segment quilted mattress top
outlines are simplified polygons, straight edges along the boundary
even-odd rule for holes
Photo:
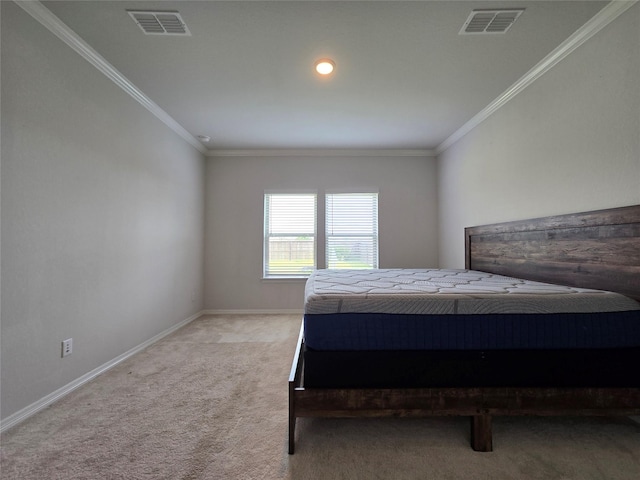
[[[429,314],[541,313],[604,312],[640,310],[640,303],[617,293],[543,283],[477,271],[449,269],[385,269],[363,270],[325,270],[315,270],[307,281],[305,289],[305,314],[362,313]]]

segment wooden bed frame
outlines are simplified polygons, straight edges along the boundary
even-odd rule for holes
[[[640,301],[640,205],[626,207],[465,228],[466,268],[539,281],[619,292]],[[391,389],[305,388],[303,378],[303,357],[304,335],[301,329],[289,379],[289,453],[294,454],[296,418],[301,417],[384,417],[388,416],[411,417],[434,415],[459,415],[471,417],[470,445],[475,451],[492,452],[492,415],[640,415],[640,388],[395,388]]]

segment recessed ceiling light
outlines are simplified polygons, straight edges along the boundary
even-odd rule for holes
[[[335,67],[335,63],[332,59],[319,59],[315,64],[315,69],[319,74],[324,75],[328,75],[332,73]]]
[[[204,142],[208,142],[211,141],[211,137],[206,135],[198,135],[197,138]]]

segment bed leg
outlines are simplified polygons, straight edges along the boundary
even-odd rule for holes
[[[303,362],[304,327],[304,322],[302,322],[298,339],[297,347],[294,355],[292,367],[289,377],[288,385],[289,401],[288,452],[290,454],[294,454],[295,440],[295,431],[297,415],[296,414],[296,388],[301,385]]]
[[[295,429],[296,425],[295,404],[295,386],[291,381],[289,384],[289,418],[288,431],[288,451],[289,455],[294,454],[295,442]]]
[[[492,419],[491,415],[485,414],[471,416],[471,446],[474,451],[485,452],[490,452],[493,450],[492,445]]]
[[[294,454],[295,444],[295,432],[296,420],[295,416],[290,415],[289,422],[289,431],[288,442],[289,440],[288,453],[290,455]]]

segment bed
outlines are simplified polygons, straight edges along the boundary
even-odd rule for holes
[[[462,415],[471,417],[470,446],[477,451],[492,451],[492,417],[496,415],[640,415],[640,303],[640,205],[628,207],[465,228],[465,269],[386,269],[371,271],[316,271],[308,281],[305,293],[305,312],[289,378],[289,453],[294,453],[296,418],[319,417]]]

